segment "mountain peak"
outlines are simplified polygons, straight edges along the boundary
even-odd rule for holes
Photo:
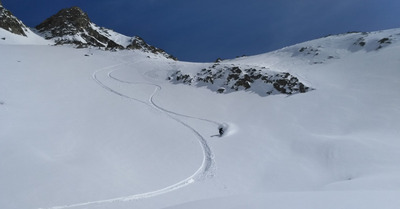
[[[27,28],[22,22],[22,21],[15,17],[9,10],[5,9],[2,5],[1,0],[0,1],[0,28],[4,28],[3,29],[15,34],[19,35],[26,36]]]
[[[79,47],[85,47],[92,46],[109,49],[121,49],[124,47],[119,44],[105,36],[101,29],[91,22],[87,14],[80,8],[75,6],[70,8],[60,10],[59,12],[47,19],[39,25],[35,27],[46,39],[50,39],[54,40],[57,45],[68,44],[73,44]]]
[[[97,47],[109,50],[120,50],[124,49],[133,50],[142,50],[142,51],[156,54],[160,54],[168,58],[177,59],[162,50],[147,44],[144,40],[138,37],[128,37],[105,28],[98,26],[91,21],[87,14],[80,8],[75,6],[70,8],[60,10],[58,13],[45,20],[44,22],[35,27],[39,33],[47,39],[54,40],[57,45],[67,44],[71,44],[75,45],[79,48],[86,47]]]
[[[72,23],[76,26],[79,27],[83,27],[88,26],[86,25],[90,23],[90,20],[87,14],[80,8],[76,6],[69,8],[60,10],[55,16],[61,19],[67,20]]]
[[[64,12],[69,13],[74,13],[74,11],[77,15],[78,13],[83,16],[87,16],[87,15],[80,7],[76,6],[71,6],[73,7],[67,8],[60,10],[60,13]]]
[[[90,20],[87,14],[78,7],[70,7],[72,8],[62,9],[56,14],[47,19],[39,25],[35,27],[39,32],[48,32],[45,34],[45,38],[60,37],[67,35],[75,35],[80,32],[84,32],[90,25]]]

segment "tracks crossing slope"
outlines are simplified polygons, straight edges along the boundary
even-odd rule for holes
[[[116,202],[122,202],[149,198],[171,192],[187,186],[195,182],[204,180],[215,175],[215,165],[214,156],[211,149],[206,140],[196,129],[178,118],[179,117],[183,117],[205,121],[219,126],[223,125],[215,121],[182,114],[165,109],[158,105],[154,101],[154,97],[162,90],[162,86],[153,83],[139,82],[132,82],[124,81],[112,76],[112,73],[118,70],[120,66],[131,64],[130,62],[124,62],[122,63],[110,66],[95,71],[92,75],[93,80],[101,87],[109,92],[124,98],[147,105],[165,115],[172,120],[182,125],[182,127],[190,130],[198,140],[203,152],[203,161],[199,168],[190,176],[172,185],[154,191],[150,191],[145,193],[135,194],[129,196],[119,197],[109,199],[78,203],[60,206],[51,207],[46,209],[62,209],[104,204]],[[154,91],[149,97],[148,101],[144,101],[139,99],[122,93],[108,86],[100,80],[98,75],[104,72],[108,70],[107,78],[112,79],[116,81],[133,85],[149,85],[154,87]]]

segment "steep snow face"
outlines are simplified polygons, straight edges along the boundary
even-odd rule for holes
[[[175,58],[164,51],[148,44],[144,42],[144,40],[138,37],[129,37],[99,26],[91,22],[87,14],[78,7],[74,7],[61,10],[58,13],[47,19],[36,27],[37,31],[47,39],[53,40],[57,45],[68,44],[74,44],[79,48],[90,47],[88,46],[103,48],[108,50],[129,49],[135,49],[156,54],[160,54],[168,58],[175,59]]]
[[[278,74],[287,72],[315,90],[290,96],[279,94],[263,97],[246,91],[237,91],[227,94],[217,94],[205,88],[171,84],[166,78],[173,72],[198,72],[213,65],[209,63],[192,63],[173,61],[159,54],[151,54],[136,50],[121,50],[113,52],[91,48],[75,49],[71,47],[4,45],[0,46],[0,166],[0,208],[19,209],[58,208],[114,209],[243,208],[257,209],[270,207],[283,209],[296,207],[340,209],[345,208],[397,208],[399,204],[400,166],[400,96],[399,43],[396,39],[397,30],[368,33],[363,49],[353,51],[348,50],[349,45],[365,34],[348,34],[355,37],[333,36],[301,44],[263,55],[223,61],[219,66],[248,66]],[[314,55],[309,54],[292,56],[303,47],[320,46],[320,51],[329,54],[336,52],[337,58],[314,64]],[[379,42],[386,44],[368,51],[364,47]],[[222,126],[224,133],[220,137],[219,130]],[[385,37],[392,38],[390,45]]]

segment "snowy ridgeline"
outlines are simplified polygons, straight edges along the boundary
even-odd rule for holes
[[[36,45],[40,44],[63,45],[71,45],[77,48],[96,48],[113,51],[122,50],[137,50],[149,53],[160,55],[170,59],[176,60],[176,58],[161,49],[146,43],[143,39],[137,36],[129,37],[106,28],[98,26],[90,20],[87,14],[78,7],[73,7],[61,10],[56,14],[50,17],[34,28],[28,28],[17,17],[13,16],[11,12],[3,7],[0,7],[0,44],[25,44]]]
[[[141,38],[137,36],[131,37],[126,36],[109,29],[103,27],[99,27],[90,20],[87,14],[78,7],[71,7],[73,8],[63,9],[56,14],[47,19],[36,27],[37,32],[48,40],[53,40],[56,45],[72,44],[79,48],[98,47],[105,50],[139,50],[155,54],[159,54],[170,59],[176,59],[176,58],[168,54],[163,50],[148,44]]]
[[[320,64],[325,63],[330,60],[340,59],[347,54],[361,51],[372,52],[380,50],[394,43],[398,42],[400,35],[397,30],[386,30],[388,31],[368,32],[349,32],[344,34],[332,35],[315,40],[306,42],[282,49],[277,51],[290,53],[294,57],[300,58],[308,60],[309,64]]]
[[[277,94],[285,94],[289,95],[293,94],[302,93],[312,90],[312,88],[306,86],[294,76],[285,72],[275,72],[263,67],[254,67],[234,65],[218,64],[218,63],[206,68],[202,69],[194,75],[185,73],[179,70],[174,72],[168,79],[175,84],[181,83],[190,85],[205,86],[211,90],[220,93],[229,93],[241,90],[253,92],[261,96],[265,96]]]
[[[295,62],[302,66],[304,64],[309,66],[317,64],[326,64],[335,62],[352,54],[363,51],[369,53],[377,52],[398,42],[400,34],[398,29],[384,31],[372,32],[350,32],[345,34],[333,35],[287,47],[270,53],[224,61],[220,62],[206,68],[199,68],[198,70],[182,69],[178,69],[171,74],[168,79],[175,84],[185,84],[200,87],[204,86],[215,92],[222,93],[229,93],[243,90],[255,93],[261,96],[265,96],[279,94],[285,94],[290,95],[300,93],[305,93],[314,89],[300,81],[302,80],[291,74],[297,70],[293,68],[288,68],[282,63]]]

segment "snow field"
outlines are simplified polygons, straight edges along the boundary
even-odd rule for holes
[[[45,46],[32,49],[25,49],[26,57],[21,54],[21,63],[10,59],[1,60],[8,78],[2,81],[2,98],[6,103],[2,112],[2,166],[7,172],[2,172],[1,188],[11,188],[20,194],[5,190],[0,201],[9,208],[36,208],[106,199],[151,191],[171,185],[193,174],[201,165],[203,156],[201,148],[192,133],[146,105],[136,103],[107,92],[96,84],[89,75],[98,69],[96,63],[102,66],[113,66],[121,61],[113,58],[104,60],[109,54],[85,58],[84,52],[66,48]],[[82,79],[71,79],[75,75],[71,71],[75,66]],[[30,77],[24,76],[32,70],[36,71]],[[8,50],[14,50],[15,47],[7,46]],[[30,174],[28,178],[24,178],[26,172]],[[133,178],[129,181],[124,181],[128,178]],[[20,63],[21,67],[14,67]]]
[[[0,185],[0,195],[0,207],[12,209],[55,208],[106,208],[127,209],[132,207],[145,209],[214,208],[333,208],[397,208],[400,183],[400,142],[400,121],[399,44],[395,42],[378,50],[372,50],[379,39],[400,33],[396,30],[369,34],[365,39],[367,48],[347,49],[360,35],[330,37],[300,44],[267,54],[224,61],[230,63],[265,67],[280,72],[289,72],[316,90],[291,96],[278,95],[262,97],[246,92],[223,94],[214,93],[205,88],[171,84],[165,79],[171,70],[195,72],[210,63],[191,63],[171,61],[158,56],[133,51],[106,52],[93,49],[74,49],[70,47],[11,45],[1,45],[0,108]],[[320,55],[297,54],[302,47],[319,48]],[[224,137],[215,137],[220,123],[229,125]]]

